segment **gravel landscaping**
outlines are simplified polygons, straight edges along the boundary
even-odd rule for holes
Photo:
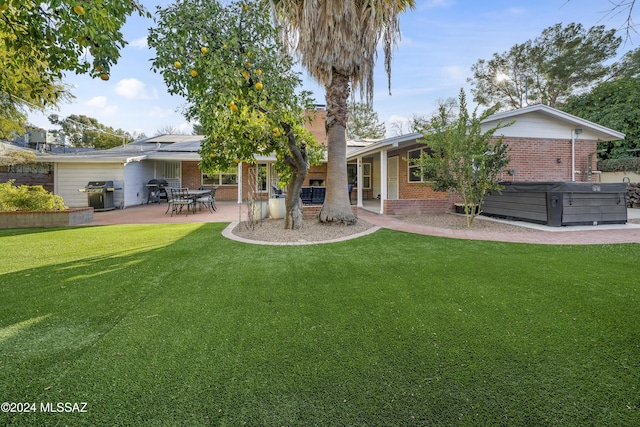
[[[324,225],[315,220],[305,220],[301,230],[284,230],[284,220],[266,219],[257,223],[252,230],[246,222],[239,223],[233,230],[233,234],[246,239],[270,242],[317,242],[335,239],[359,233],[373,227],[373,225],[361,219],[353,226],[335,225]],[[430,214],[399,216],[395,218],[404,221],[438,228],[453,229],[467,229],[466,218],[462,215],[444,213],[446,214]],[[537,232],[534,229],[496,222],[482,218],[476,218],[472,225],[471,230],[478,230],[502,232]]]

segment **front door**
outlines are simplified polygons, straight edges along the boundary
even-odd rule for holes
[[[389,157],[387,163],[387,198],[390,200],[394,200],[398,199],[399,195],[398,165],[398,155],[393,157]]]

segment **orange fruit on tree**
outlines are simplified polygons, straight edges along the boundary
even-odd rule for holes
[[[193,69],[190,71],[190,75],[193,77],[196,77],[198,73],[197,72],[197,71]]]
[[[101,80],[106,81],[108,81],[110,77],[109,75],[105,73],[101,73],[99,76]]]
[[[261,82],[257,82],[255,85],[255,88],[258,90],[262,90],[263,88],[263,84]]]
[[[181,63],[179,61],[175,61],[174,64],[174,65],[176,68],[180,68],[181,67]]]
[[[202,46],[204,47],[200,47],[202,48],[200,49],[203,54],[207,54],[209,51],[209,50],[206,46]]]
[[[83,7],[80,5],[75,5],[73,8],[74,12],[79,15],[84,15],[85,12]]]

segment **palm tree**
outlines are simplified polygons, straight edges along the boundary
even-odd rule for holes
[[[326,123],[328,156],[327,175],[327,191],[325,201],[320,213],[320,222],[353,224],[357,219],[351,210],[347,191],[346,132],[348,117],[347,101],[352,87],[365,95],[367,103],[371,103],[373,96],[373,72],[377,55],[377,43],[382,40],[386,69],[390,88],[392,50],[400,36],[399,15],[408,8],[415,8],[415,0],[270,0],[277,18],[283,27],[283,37],[287,46],[300,57],[302,64],[317,81],[325,86],[327,109]]]

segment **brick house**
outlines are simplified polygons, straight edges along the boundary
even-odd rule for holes
[[[483,129],[489,129],[499,122],[506,123],[514,121],[513,125],[499,130],[498,134],[504,136],[505,143],[509,145],[511,161],[506,171],[502,173],[501,180],[522,182],[577,181],[599,180],[594,171],[597,142],[624,139],[624,134],[541,104],[536,104],[519,109],[495,114],[483,121]],[[349,169],[356,178],[357,206],[362,207],[365,200],[379,200],[379,212],[385,214],[432,213],[452,210],[457,196],[444,192],[435,192],[418,176],[413,173],[415,169],[407,159],[417,158],[426,146],[418,142],[422,135],[414,133],[386,139],[366,146],[353,149],[348,152]]]

